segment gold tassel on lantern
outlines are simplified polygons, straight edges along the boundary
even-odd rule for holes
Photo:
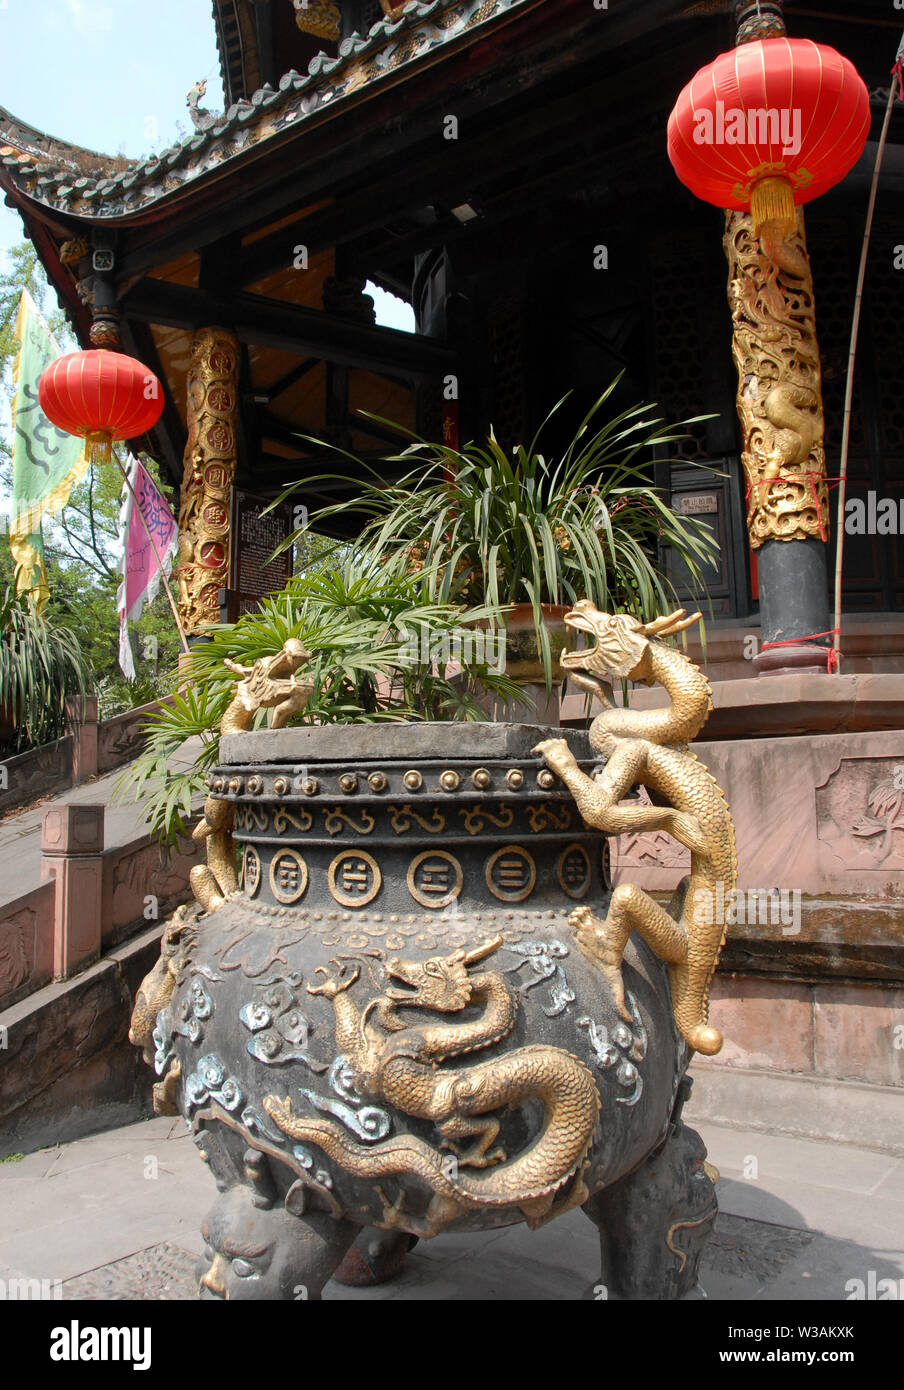
[[[758,237],[767,222],[777,223],[779,234],[784,237],[791,234],[796,225],[795,205],[792,186],[789,180],[783,177],[767,177],[754,184],[750,194],[750,206],[754,221],[755,232]]]
[[[87,457],[91,466],[101,466],[110,464],[112,456],[112,436],[106,431],[91,431],[86,434],[85,439]]]

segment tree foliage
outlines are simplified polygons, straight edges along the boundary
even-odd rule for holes
[[[118,526],[122,487],[120,470],[114,465],[89,471],[57,518],[44,525],[44,547],[51,596],[43,617],[51,630],[72,632],[84,655],[89,688],[98,693],[101,718],[168,695],[172,682],[169,674],[177,659],[179,640],[165,595],[160,595],[131,630],[137,678],[127,682],[118,665],[119,633],[116,599],[119,577]],[[62,351],[75,349],[63,314],[50,306],[50,291],[32,245],[25,243],[10,249],[6,271],[0,272],[0,381],[6,408],[0,429],[0,483],[7,494],[11,491],[12,462],[9,408],[12,397],[12,367],[17,348],[15,336],[16,317],[22,290],[27,289],[44,314]],[[0,591],[13,584],[14,569],[7,538],[0,536]],[[172,505],[171,490],[162,483],[155,462],[145,457],[143,462]]]

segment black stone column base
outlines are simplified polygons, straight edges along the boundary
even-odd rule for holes
[[[772,675],[801,669],[826,673],[829,669],[832,638],[828,631],[830,625],[825,543],[817,539],[767,540],[758,551],[762,646],[752,663],[758,675]]]

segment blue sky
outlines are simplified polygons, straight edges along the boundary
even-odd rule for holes
[[[221,111],[224,101],[210,0],[0,0],[0,104],[15,116],[45,132],[91,149],[137,157],[173,144],[191,129],[185,94],[199,78],[207,78],[206,108]],[[413,328],[411,311],[399,301],[376,290],[378,321],[397,327]],[[21,220],[0,198],[0,251],[23,239]]]

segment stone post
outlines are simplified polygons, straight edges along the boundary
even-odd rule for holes
[[[792,667],[824,672],[829,669],[830,627],[826,550],[830,529],[819,350],[815,331],[814,296],[802,211],[797,209],[795,229],[785,234],[775,222],[766,223],[759,238],[754,233],[752,216],[746,212],[726,212],[725,250],[729,265],[728,295],[733,319],[733,354],[739,377],[737,405],[743,436],[743,462],[747,488],[747,520],[750,544],[758,560],[762,642],[753,666],[761,676]],[[739,44],[785,34],[781,0],[740,0],[736,5]]]
[[[234,334],[222,327],[210,327],[199,330],[193,337],[187,387],[187,437],[179,519],[179,611],[186,634],[199,636],[207,625],[220,622],[219,591],[228,585],[230,550],[230,519],[232,488],[236,464],[236,428],[238,404],[239,344]]]
[[[100,958],[102,937],[102,898],[104,831],[104,805],[67,804],[49,809],[44,814],[41,843],[42,855],[41,879],[55,878],[53,971],[55,980],[67,979]]]
[[[91,696],[84,699],[73,697],[66,700],[66,715],[73,741],[72,770],[74,787],[79,785],[98,773],[98,697]]]

